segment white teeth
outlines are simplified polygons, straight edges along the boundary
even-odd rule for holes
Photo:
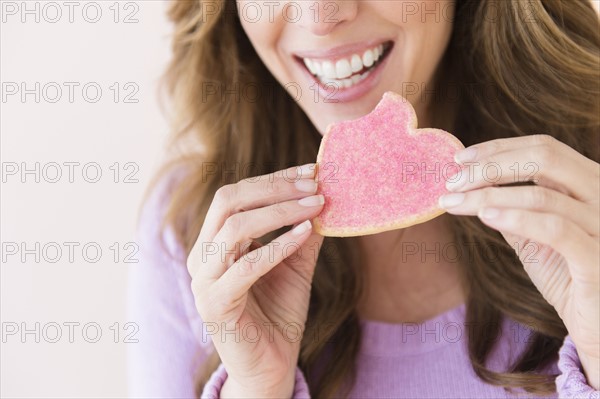
[[[336,79],[337,76],[335,68],[332,62],[328,61],[324,61],[322,65],[322,73],[325,78],[332,79]]]
[[[359,76],[358,73],[366,68],[370,68],[382,57],[384,49],[383,43],[373,48],[367,49],[362,56],[354,54],[349,58],[344,58],[334,61],[326,60],[322,61],[306,58],[303,59],[304,63],[311,74],[316,75],[324,84],[328,83],[338,88],[347,88],[356,84],[365,78],[371,70],[368,70]]]
[[[306,59],[305,57],[304,62],[306,66],[313,75],[317,72],[316,71],[313,65],[313,64],[310,59]]]
[[[341,59],[336,62],[336,74],[337,79],[341,79],[346,78],[352,75],[352,72],[350,64],[346,59]]]
[[[363,66],[361,58],[358,55],[354,54],[351,59],[351,68],[353,73],[359,72],[359,71],[363,69]]]
[[[357,84],[366,78],[371,72],[370,70],[358,75],[357,73],[350,78],[341,80],[335,79],[330,79],[322,77],[319,77],[319,79],[326,88],[331,90],[332,89],[338,90],[342,88],[348,88],[353,86]]]
[[[320,63],[315,61],[311,61],[311,63],[314,69],[315,70],[314,75],[319,75],[319,76],[323,75],[323,73],[322,68]]]
[[[370,50],[366,50],[362,57],[363,65],[368,68],[372,66],[374,62],[373,52]]]
[[[323,77],[324,78],[320,78],[321,82],[325,84],[326,85],[334,85],[339,87],[341,81],[340,81],[336,79],[331,79]]]

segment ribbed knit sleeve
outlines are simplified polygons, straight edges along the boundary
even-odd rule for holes
[[[583,372],[581,364],[574,343],[569,335],[567,335],[559,352],[559,356],[558,365],[560,373],[556,380],[557,391],[560,398],[571,398],[600,399],[600,391],[596,390],[589,385]]]

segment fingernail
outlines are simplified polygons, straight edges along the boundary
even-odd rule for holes
[[[309,163],[311,164],[306,164],[299,167],[298,168],[298,177],[305,178],[314,177],[316,164],[314,163]]]
[[[312,193],[316,192],[317,188],[317,184],[314,180],[306,179],[301,179],[295,182],[295,186],[299,191]]]
[[[463,203],[465,195],[464,193],[452,193],[454,194],[450,194],[442,195],[439,199],[439,206],[443,208],[448,208],[457,206]]]
[[[295,235],[300,235],[302,234],[311,228],[311,224],[310,220],[307,220],[302,223],[298,225],[292,229],[292,234]]]
[[[461,170],[461,171],[446,182],[446,189],[450,191],[457,191],[464,186],[467,180],[468,172],[465,170]]]
[[[484,208],[479,211],[478,216],[483,219],[491,219],[495,218],[500,214],[500,210],[496,208]]]
[[[310,207],[313,206],[319,206],[324,204],[324,196],[322,195],[315,195],[313,196],[305,197],[299,200],[298,199],[298,204],[302,206]]]
[[[473,146],[471,146],[456,153],[454,157],[455,162],[459,163],[459,164],[467,162],[470,162],[475,160],[477,155],[477,148]]]

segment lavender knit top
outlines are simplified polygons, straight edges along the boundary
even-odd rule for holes
[[[158,228],[170,192],[177,179],[167,178],[158,185],[143,208],[138,230],[137,241],[140,247],[139,262],[132,267],[129,278],[128,320],[140,326],[136,337],[140,342],[130,344],[128,351],[128,377],[130,398],[194,398],[194,374],[213,350],[210,331],[206,329],[195,307],[190,285],[191,279],[187,271],[185,254],[175,241],[170,231],[162,232]],[[537,397],[523,391],[509,392],[481,381],[474,373],[469,360],[467,348],[467,327],[465,323],[465,305],[462,304],[422,323],[393,324],[368,320],[361,320],[363,337],[357,364],[358,369],[356,383],[350,393],[349,398],[513,398]],[[559,352],[558,360],[543,371],[559,375],[556,379],[557,392],[548,398],[600,398],[600,392],[589,386],[582,371],[576,349],[568,335]],[[486,366],[495,371],[505,370],[523,352],[531,332],[528,327],[506,318]],[[202,394],[201,398],[219,398],[219,392],[228,375],[222,363],[211,377]],[[310,398],[304,374],[297,368],[293,398]]]

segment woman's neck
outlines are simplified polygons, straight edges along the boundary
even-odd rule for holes
[[[433,220],[404,229],[360,237],[366,256],[364,264],[365,291],[358,307],[359,316],[363,319],[383,321],[391,323],[410,322],[418,323],[458,306],[466,300],[461,277],[464,257],[454,241],[448,225],[447,214]]]

